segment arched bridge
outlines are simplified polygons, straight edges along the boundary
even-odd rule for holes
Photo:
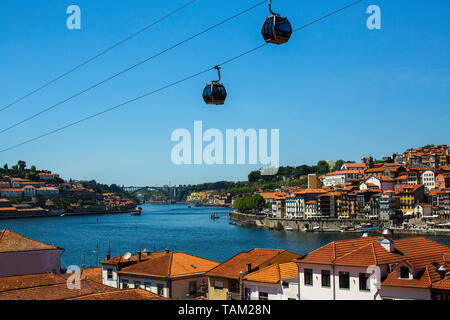
[[[134,186],[131,186],[127,187],[122,187],[122,190],[126,192],[132,193],[145,192],[154,190],[159,191],[166,195],[167,196],[172,200],[178,202],[182,200],[187,190],[187,188],[180,186],[161,186],[163,187],[157,186],[148,186],[142,187]]]

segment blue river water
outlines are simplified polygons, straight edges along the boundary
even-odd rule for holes
[[[264,248],[285,249],[303,255],[331,241],[359,237],[361,234],[337,233],[313,233],[276,231],[253,227],[242,227],[229,224],[228,214],[230,209],[199,207],[188,208],[187,204],[151,204],[143,205],[142,216],[131,216],[127,214],[43,218],[4,220],[0,220],[0,229],[9,229],[32,239],[59,246],[65,249],[61,258],[62,266],[66,267],[73,264],[88,267],[97,265],[97,255],[99,261],[103,261],[110,245],[112,256],[145,249],[152,251],[168,248],[173,251],[181,251],[220,262],[225,261],[237,253],[255,248]],[[433,240],[450,246],[450,237],[438,236],[426,236]],[[218,213],[221,218],[214,220],[210,219],[211,213]],[[412,237],[408,235],[395,235],[396,237]]]

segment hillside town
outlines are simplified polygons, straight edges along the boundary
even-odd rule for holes
[[[302,256],[289,250],[257,248],[239,253],[221,263],[187,253],[167,249],[155,252],[145,250],[134,253],[127,253],[112,257],[109,252],[101,263],[102,267],[68,271],[61,268],[61,255],[63,248],[33,240],[9,230],[0,230],[0,300],[450,300],[450,247],[422,237],[393,240],[391,230],[385,229],[381,236],[370,236],[330,242]]]
[[[136,203],[115,193],[97,191],[91,188],[86,188],[84,181],[66,181],[60,178],[59,174],[46,170],[37,170],[33,165],[30,169],[26,169],[26,163],[20,160],[18,164],[9,169],[7,165],[2,169],[0,169],[0,219],[7,219],[33,217],[47,217],[65,215],[76,215],[116,213],[127,212],[136,208]]]
[[[448,221],[450,217],[450,148],[446,145],[439,145],[407,150],[402,155],[394,154],[377,161],[370,157],[363,157],[360,163],[343,163],[339,169],[322,175],[310,174],[304,177],[307,182],[307,188],[300,186],[281,187],[270,190],[259,188],[254,194],[260,195],[267,205],[257,214],[282,219],[300,219],[307,220],[328,219],[332,218],[341,219],[391,221],[395,226],[409,220],[445,228],[450,227]],[[211,191],[193,193],[188,197],[188,201],[195,202],[199,201],[212,205],[227,205],[236,207],[235,202],[240,196],[231,198],[228,193],[216,194]]]

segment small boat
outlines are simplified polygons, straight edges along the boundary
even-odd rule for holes
[[[230,225],[237,225],[237,223],[235,222],[229,222]]]
[[[66,215],[64,214],[59,215],[62,217],[63,217]]]
[[[309,229],[305,227],[305,228],[302,229],[303,232],[308,232],[309,230]]]
[[[137,209],[132,211],[130,214],[130,216],[141,216],[141,213],[142,209],[143,208],[139,207]]]
[[[188,207],[189,208],[191,208],[190,204]]]
[[[212,215],[211,213],[211,219],[214,219],[212,220],[217,219],[218,219],[221,217],[217,214],[213,213]]]
[[[293,228],[289,226],[285,226],[284,229],[286,231],[293,231]]]
[[[320,231],[321,229],[321,227],[319,226],[314,226],[313,229],[313,231]]]

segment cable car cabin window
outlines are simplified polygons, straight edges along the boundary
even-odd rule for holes
[[[277,16],[277,20],[276,27],[277,35],[285,37],[290,37],[292,30],[291,26],[288,20],[284,18],[278,17]]]
[[[269,17],[271,18],[267,18],[263,26],[262,31],[265,40],[273,37],[274,33],[273,26],[273,17]]]
[[[212,94],[214,98],[224,99],[226,97],[226,93],[225,88],[221,85],[216,85],[213,87]]]

